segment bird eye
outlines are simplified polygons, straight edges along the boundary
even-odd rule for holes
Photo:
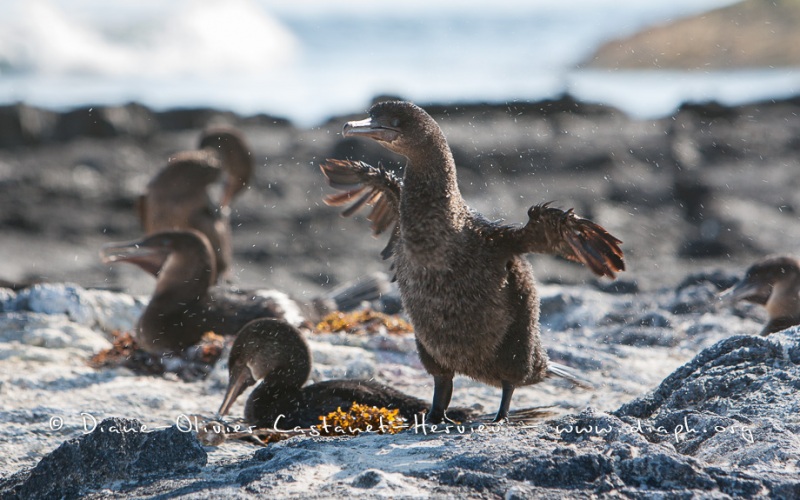
[[[390,123],[392,127],[399,127],[400,123],[400,119],[398,118],[393,118]]]

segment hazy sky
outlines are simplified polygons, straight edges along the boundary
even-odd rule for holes
[[[633,9],[662,10],[666,13],[687,13],[709,9],[728,4],[736,3],[736,0],[495,0],[490,3],[493,10],[511,10],[522,13],[544,10],[566,10],[606,4],[610,7],[629,6]],[[3,0],[0,4],[0,14],[12,14],[18,6],[38,2],[52,5],[78,15],[96,14],[109,17],[134,15],[138,12],[154,11],[163,11],[166,6],[164,0],[60,0]],[[388,1],[382,0],[297,0],[290,1],[264,0],[249,0],[267,8],[272,12],[284,14],[317,14],[333,12],[340,13],[367,14],[386,13]],[[392,5],[391,11],[398,14],[407,14],[443,11],[487,10],[487,2],[483,0],[401,0]],[[174,0],[167,3],[174,5],[206,3],[219,4],[216,0]]]

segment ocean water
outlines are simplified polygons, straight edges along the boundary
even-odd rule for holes
[[[0,3],[0,103],[23,102],[58,109],[87,104],[109,104],[138,101],[158,109],[185,106],[215,106],[247,114],[262,112],[286,117],[303,126],[312,126],[334,114],[365,109],[374,95],[393,94],[419,102],[497,101],[542,99],[568,92],[587,100],[612,104],[638,118],[671,113],[681,102],[716,99],[730,104],[800,93],[800,70],[719,72],[636,72],[575,70],[575,66],[605,40],[635,32],[644,27],[728,4],[734,0],[565,0],[428,1],[408,0],[398,3],[376,0],[296,0],[292,3],[261,0],[174,0],[5,0]]]

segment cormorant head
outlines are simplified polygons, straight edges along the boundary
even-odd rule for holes
[[[252,321],[243,327],[237,335],[228,359],[229,383],[218,415],[226,415],[232,404],[244,390],[261,380],[269,378],[274,383],[286,389],[299,389],[307,379],[310,373],[311,363],[310,353],[301,333],[295,328],[284,321],[273,319],[262,318]]]
[[[216,156],[207,151],[184,151],[170,157],[169,162],[163,169],[150,180],[147,187],[149,195],[157,197],[166,202],[178,203],[185,199],[190,199],[198,193],[205,195],[207,186],[216,181],[220,175],[220,163]]]
[[[244,138],[238,130],[228,127],[214,127],[204,131],[199,144],[200,149],[213,152],[219,158],[221,165],[227,176],[224,194],[220,204],[223,208],[229,206],[232,200],[250,181],[254,168],[252,156]]]
[[[796,259],[784,256],[768,257],[754,264],[746,271],[744,278],[732,288],[723,293],[722,297],[732,301],[744,300],[761,305],[766,305],[776,286],[796,284],[800,287],[800,267]]]
[[[118,243],[110,243],[103,246],[100,251],[101,260],[105,263],[128,262],[136,265],[152,275],[160,277],[166,274],[182,276],[187,275],[195,275],[198,269],[203,273],[209,274],[212,283],[214,279],[216,271],[213,249],[207,238],[200,232],[193,230],[181,230],[156,233],[143,239],[130,242]]]
[[[342,133],[344,137],[367,137],[376,141],[388,149],[409,158],[413,156],[418,151],[425,151],[430,145],[440,143],[447,145],[443,134],[439,126],[428,113],[421,108],[409,102],[403,101],[384,101],[373,105],[369,112],[369,117],[363,120],[345,123]]]

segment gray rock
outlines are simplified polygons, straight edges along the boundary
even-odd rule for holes
[[[116,481],[126,481],[122,495],[129,498],[169,492],[203,498],[279,492],[293,496],[399,496],[432,495],[519,498],[527,496],[561,497],[622,496],[642,499],[656,496],[688,498],[700,496],[705,498],[754,497],[796,498],[800,491],[800,478],[789,471],[800,461],[800,427],[794,417],[800,408],[800,373],[796,361],[800,341],[797,329],[768,337],[731,337],[716,343],[668,376],[654,392],[626,404],[612,414],[589,410],[529,427],[519,425],[450,427],[449,433],[422,432],[419,427],[394,436],[365,435],[354,438],[293,438],[257,451],[250,459],[208,467],[198,475],[194,473],[206,464],[206,454],[193,437],[174,428],[152,434],[99,432],[100,427],[140,425],[135,421],[108,419],[92,434],[65,443],[30,472],[18,474],[0,485],[0,493],[10,497],[72,496],[101,488],[120,489]],[[319,485],[319,474],[334,478]],[[317,487],[303,486],[309,478],[317,483]]]
[[[57,120],[57,114],[51,111],[41,109],[24,104],[19,104],[0,106],[0,148],[10,148],[40,144],[51,138],[53,129]]]
[[[794,498],[800,491],[800,479],[786,471],[800,460],[800,430],[796,424],[782,423],[784,417],[798,414],[800,371],[792,357],[798,348],[797,332],[790,331],[768,339],[757,337],[730,337],[710,347],[670,375],[653,393],[625,405],[612,415],[588,411],[548,422],[533,432],[510,426],[491,432],[438,436],[409,432],[391,438],[393,447],[409,446],[418,465],[404,475],[438,484],[425,490],[450,495],[462,494],[513,497],[523,494],[570,496],[616,494],[638,498],[662,495],[673,497],[754,497],[766,495],[781,498]],[[311,467],[328,466],[334,457],[345,453],[354,463],[350,470],[346,461],[336,465],[344,468],[341,477],[351,477],[338,493],[370,490],[386,482],[386,474],[392,470],[392,454],[363,471],[356,464],[372,449],[384,449],[381,436],[366,436],[348,440],[291,440],[256,453],[255,459],[266,463],[253,467],[250,461],[240,477],[240,484],[271,484],[280,475],[297,479],[303,463]],[[442,437],[440,445],[431,446],[424,441]]]
[[[88,137],[105,138],[125,135],[142,138],[149,137],[157,131],[156,123],[152,111],[138,104],[133,103],[122,106],[98,106],[79,108],[59,115],[54,132],[54,139],[68,141],[77,137]]]
[[[44,458],[29,472],[13,477],[4,484],[0,482],[0,495],[4,498],[49,498],[74,497],[90,490],[111,486],[116,480],[134,484],[146,478],[152,479],[196,472],[207,464],[207,454],[192,433],[182,432],[174,426],[163,430],[148,432],[141,422],[132,419],[110,418],[104,420],[90,433],[78,438],[66,441]]]
[[[23,343],[29,345],[52,348],[62,348],[68,345],[70,340],[69,336],[58,330],[50,328],[41,328],[28,331],[24,334],[22,339]]]
[[[673,329],[669,328],[632,326],[628,326],[617,330],[608,336],[608,341],[612,343],[639,347],[654,346],[661,346],[668,347],[677,345],[680,340]]]
[[[724,337],[757,333],[765,317],[762,307],[746,304],[730,307],[715,300],[718,292],[734,283],[762,247],[776,253],[795,253],[798,199],[787,174],[798,166],[799,99],[724,110],[726,115],[681,111],[700,157],[692,160],[698,180],[714,187],[716,203],[752,242],[723,259],[710,261],[680,259],[680,243],[698,237],[696,224],[686,221],[675,187],[673,119],[629,120],[617,111],[596,112],[567,98],[553,102],[436,108],[453,147],[466,200],[489,216],[517,224],[531,203],[553,199],[567,202],[623,239],[629,270],[619,281],[594,281],[583,267],[543,256],[530,256],[541,285],[543,334],[550,358],[584,372],[597,386],[592,392],[553,380],[516,392],[514,406],[552,404],[559,414],[579,412],[590,404],[615,414],[588,412],[558,418],[528,430],[509,425],[496,431],[443,435],[404,434],[340,439],[297,437],[257,450],[249,443],[228,441],[210,453],[210,464],[194,474],[166,466],[164,475],[137,473],[80,491],[89,498],[120,497],[387,497],[586,498],[602,496],[645,498],[800,497],[796,475],[799,448],[798,368],[800,353],[797,329],[765,338]],[[240,284],[263,284],[302,296],[370,272],[390,270],[377,256],[386,239],[373,240],[364,223],[343,224],[337,210],[322,206],[319,198],[328,192],[316,166],[321,158],[350,156],[338,138],[344,117],[304,131],[264,116],[245,121],[231,113],[203,109],[150,112],[132,107],[86,109],[60,116],[17,107],[0,111],[0,128],[10,133],[0,148],[0,224],[6,232],[0,242],[0,277],[14,283],[51,282],[35,288],[0,291],[0,351],[3,403],[13,410],[0,412],[0,497],[16,495],[36,464],[62,440],[81,436],[75,424],[48,432],[48,420],[86,410],[170,424],[179,412],[215,412],[228,378],[222,366],[209,381],[186,384],[174,378],[134,377],[123,369],[95,371],[84,365],[88,352],[100,349],[90,340],[114,330],[131,331],[143,302],[94,287],[150,296],[153,277],[124,266],[101,266],[96,257],[100,244],[136,238],[142,232],[133,215],[134,200],[154,172],[174,151],[195,147],[200,129],[213,122],[244,126],[258,166],[252,186],[232,210]],[[421,368],[411,336],[360,337],[314,336],[314,342],[355,347],[373,357],[378,378],[423,398],[430,398],[431,381]],[[458,378],[453,400],[494,410],[499,396],[496,388]],[[30,331],[50,328],[71,336],[69,347],[28,346],[48,336]],[[343,376],[352,358],[335,357],[324,368],[325,377]],[[390,293],[381,307],[400,311],[398,295]],[[369,161],[391,159],[383,151]],[[73,477],[67,468],[52,477]],[[590,168],[572,170],[586,160]]]
[[[788,354],[798,347],[797,329],[793,329],[793,334],[779,334],[766,338],[751,336],[737,336],[728,338],[699,353],[694,359],[677,370],[665,379],[656,390],[644,397],[622,406],[615,414],[622,417],[647,418],[669,412],[690,408],[724,414],[740,413],[751,415],[785,415],[786,405],[800,410],[800,397],[796,391],[800,386],[800,371]]]
[[[371,469],[360,474],[352,481],[352,485],[357,488],[370,489],[379,485],[384,480],[382,471]]]

